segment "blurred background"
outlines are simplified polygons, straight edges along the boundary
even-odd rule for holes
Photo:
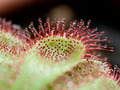
[[[104,36],[108,37],[108,39],[112,41],[110,44],[106,43],[104,43],[108,45],[114,47],[114,52],[105,52],[103,51],[102,55],[107,57],[109,62],[113,65],[117,65],[116,64],[120,67],[120,12],[120,1],[118,0],[97,0],[93,2],[92,0],[65,0],[67,1],[63,0],[0,0],[0,17],[3,17],[7,19],[8,20],[12,20],[13,22],[14,23],[22,26],[22,28],[24,28],[28,26],[31,21],[33,21],[35,25],[36,29],[38,26],[38,18],[41,17],[44,23],[47,17],[49,17],[53,20],[53,18],[66,18],[66,22],[67,26],[69,26],[69,22],[72,21],[77,20],[78,22],[81,18],[82,19],[86,22],[89,20],[92,20],[90,28],[92,29],[98,27],[98,31],[104,31],[106,32]]]

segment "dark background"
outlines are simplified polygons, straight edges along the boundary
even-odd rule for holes
[[[23,29],[24,28],[27,27],[32,20],[34,22],[36,27],[38,26],[38,18],[41,17],[44,23],[47,17],[50,17],[51,19],[56,18],[66,18],[67,22],[66,22],[67,24],[71,21],[75,20],[80,21],[78,20],[83,19],[86,23],[88,20],[92,20],[90,29],[91,28],[92,29],[96,27],[98,27],[98,31],[104,31],[106,32],[104,36],[108,37],[109,40],[111,40],[111,42],[110,44],[106,43],[107,45],[115,47],[114,48],[114,52],[103,52],[102,55],[108,57],[108,61],[113,65],[117,64],[120,67],[120,27],[120,1],[118,0],[103,0],[105,1],[99,0],[94,1],[90,0],[86,1],[87,0],[66,0],[68,1],[62,0],[23,0],[27,2],[23,4],[23,3],[16,2],[16,4],[12,4],[9,7],[10,4],[9,4],[5,7],[9,6],[8,8],[5,9],[0,11],[0,16],[3,17],[7,18],[7,20],[12,20],[13,22],[13,23],[21,25]]]

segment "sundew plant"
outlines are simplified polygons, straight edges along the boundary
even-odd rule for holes
[[[81,19],[78,23],[76,20],[70,23],[69,28],[65,28],[65,21],[64,19],[58,20],[54,19],[52,22],[48,17],[45,24],[41,21],[40,17],[38,21],[40,23],[39,24],[38,28],[34,27],[34,23],[32,21],[29,26],[23,30],[18,26],[14,24],[13,25],[11,21],[7,21],[4,19],[0,19],[0,90],[120,90],[120,72],[119,68],[115,65],[113,70],[110,64],[104,59],[100,57],[102,56],[98,53],[94,54],[94,52],[103,50],[113,52],[113,47],[109,47],[106,45],[102,45],[104,44],[101,42],[105,42],[110,43],[110,42],[106,37],[102,39],[101,37],[104,33],[104,31],[100,32],[97,32],[97,28],[96,28],[92,30],[89,29],[90,21],[90,20],[86,23]]]

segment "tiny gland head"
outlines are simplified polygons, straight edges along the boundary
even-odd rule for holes
[[[27,40],[28,40],[31,45],[33,45],[32,49],[39,55],[46,58],[46,59],[50,59],[56,62],[57,61],[68,60],[69,58],[73,58],[78,59],[83,58],[90,57],[101,60],[97,56],[90,54],[91,51],[98,50],[102,50],[113,51],[113,48],[111,47],[107,47],[107,45],[102,45],[98,43],[100,42],[109,42],[105,36],[105,38],[101,40],[100,37],[103,33],[104,35],[104,31],[103,31],[99,33],[97,32],[97,28],[96,28],[92,30],[88,29],[89,28],[90,20],[88,21],[86,25],[85,25],[83,20],[81,19],[78,23],[76,20],[72,22],[70,22],[70,27],[67,29],[66,30],[65,24],[65,20],[63,19],[58,21],[55,19],[52,21],[51,22],[49,18],[47,18],[46,23],[43,24],[41,19],[39,17],[39,27],[38,25],[39,30],[36,30],[36,29],[33,24],[33,22],[32,21],[28,28],[25,29],[26,33],[27,36],[25,36]],[[34,38],[31,38],[30,32],[33,34]]]

